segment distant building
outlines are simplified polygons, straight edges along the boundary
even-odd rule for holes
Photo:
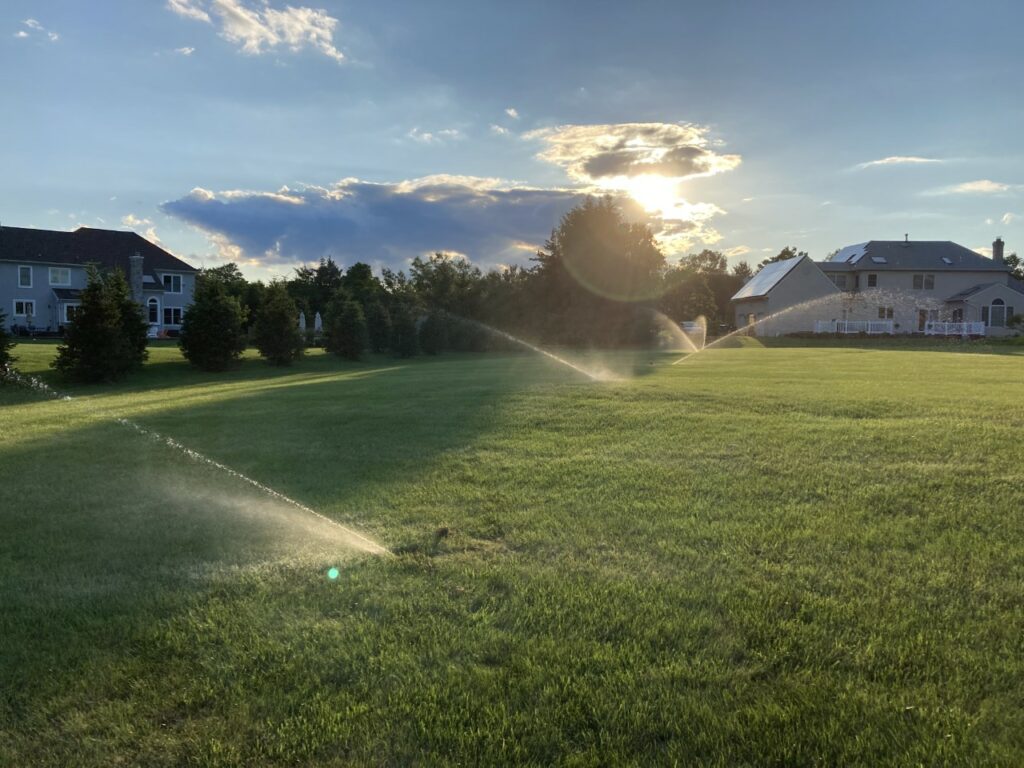
[[[71,232],[32,229],[3,226],[0,230],[0,303],[7,315],[7,325],[42,331],[58,331],[73,318],[86,282],[86,265],[96,265],[101,271],[119,269],[123,271],[131,287],[133,298],[143,307],[146,318],[157,332],[179,330],[185,309],[192,301],[197,269],[133,232],[104,230],[83,227]]]
[[[948,335],[1002,335],[1013,332],[1006,326],[1013,314],[1024,314],[1024,284],[1014,279],[1003,259],[1003,241],[995,240],[992,259],[949,241],[906,241],[871,241],[843,248],[824,262],[815,262],[804,256],[766,265],[733,296],[737,328],[749,326],[755,335],[773,336],[799,332],[845,333],[914,333]]]

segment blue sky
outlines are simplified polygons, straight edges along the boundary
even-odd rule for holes
[[[436,2],[281,0],[5,1],[0,8],[0,81],[4,106],[0,129],[0,223],[17,226],[134,228],[199,266],[237,260],[253,278],[289,274],[293,265],[321,257],[401,267],[416,254],[439,250],[463,254],[485,267],[526,261],[566,210],[589,191],[621,195],[631,215],[648,220],[670,258],[709,246],[753,262],[792,244],[821,259],[831,250],[866,239],[949,239],[982,250],[1001,234],[1009,251],[1024,251],[1023,46],[1024,7],[1017,2],[550,2]]]

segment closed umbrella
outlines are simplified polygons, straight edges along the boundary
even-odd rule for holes
[[[304,312],[300,312],[298,323],[299,330],[304,333],[306,330],[306,320]]]

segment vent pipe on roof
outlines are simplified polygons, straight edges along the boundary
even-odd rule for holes
[[[905,239],[904,244],[905,246],[909,245],[909,233],[905,234]]]
[[[1005,264],[1004,253],[1004,243],[1000,237],[997,237],[992,246],[992,256],[994,261],[998,264]]]

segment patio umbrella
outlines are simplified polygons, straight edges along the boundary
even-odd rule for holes
[[[306,321],[304,312],[300,312],[298,320],[298,326],[300,331],[305,332],[306,330]]]
[[[314,331],[318,332],[322,331],[322,320],[321,313],[317,312],[314,319]]]

